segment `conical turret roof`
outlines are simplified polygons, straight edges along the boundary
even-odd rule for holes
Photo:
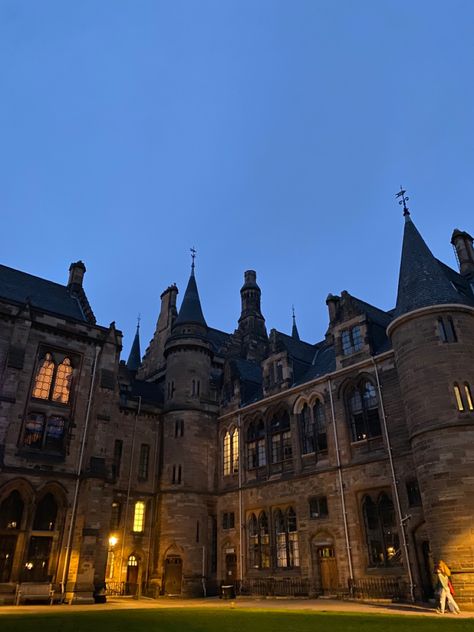
[[[434,257],[408,214],[406,214],[400,269],[396,310],[393,316],[397,317],[409,312],[428,306],[453,303],[466,303],[465,299],[455,288],[445,273],[440,262]]]
[[[207,325],[202,310],[194,272],[194,269],[192,269],[188,283],[177,318],[173,326],[180,325],[186,323],[195,323],[207,327]]]
[[[137,324],[136,332],[129,355],[126,366],[131,371],[137,371],[140,366],[141,362],[140,342],[139,335],[139,326],[141,325]]]

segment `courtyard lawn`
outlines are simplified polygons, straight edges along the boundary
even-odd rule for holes
[[[68,612],[66,606],[55,612],[7,614],[0,613],[0,632],[30,632],[42,630],[47,632],[313,632],[405,632],[413,630],[417,632],[438,632],[442,628],[444,632],[471,632],[474,628],[472,619],[457,619],[452,615],[427,617],[421,616],[312,612],[308,611],[229,609],[162,608],[142,610],[117,610],[81,612]]]

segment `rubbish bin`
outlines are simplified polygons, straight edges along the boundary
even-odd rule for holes
[[[235,597],[235,593],[234,586],[232,585],[222,585],[221,588],[221,599],[234,599]]]

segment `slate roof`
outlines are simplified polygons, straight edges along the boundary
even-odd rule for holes
[[[202,310],[195,277],[192,270],[188,283],[178,315],[173,326],[188,323],[196,323],[207,327]]]
[[[164,400],[163,389],[162,384],[153,383],[139,380],[134,380],[131,385],[131,397],[141,397],[143,402],[154,404],[161,404]]]
[[[88,322],[77,297],[69,291],[68,287],[57,283],[40,278],[0,264],[0,298],[20,304],[29,303],[32,307],[72,319]]]
[[[449,268],[440,262],[434,257],[409,216],[406,215],[399,278],[397,301],[395,312],[396,317],[423,307],[452,303],[459,304],[472,304],[472,297],[466,296],[458,291],[452,281],[452,271],[448,272]]]
[[[313,379],[332,372],[336,370],[336,358],[334,345],[328,344],[325,340],[316,345],[316,352],[313,347],[313,356],[311,365],[307,372],[295,384],[303,384]]]
[[[286,349],[291,357],[300,360],[309,364],[311,363],[315,352],[315,346],[278,331],[277,332],[278,342]]]
[[[219,352],[227,343],[232,335],[214,328],[209,328],[207,334],[208,339],[214,347],[214,352]]]
[[[140,366],[141,362],[140,342],[139,335],[139,325],[137,325],[137,329],[132,345],[126,366],[131,371],[137,371]]]

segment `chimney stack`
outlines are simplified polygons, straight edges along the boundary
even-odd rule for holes
[[[78,286],[82,287],[84,275],[86,271],[86,268],[83,262],[79,260],[79,261],[71,263],[69,270],[69,274],[68,287],[70,288],[74,286],[76,287]]]
[[[454,246],[459,264],[461,276],[469,276],[474,273],[474,259],[473,238],[469,233],[455,229],[452,234],[451,243]]]

